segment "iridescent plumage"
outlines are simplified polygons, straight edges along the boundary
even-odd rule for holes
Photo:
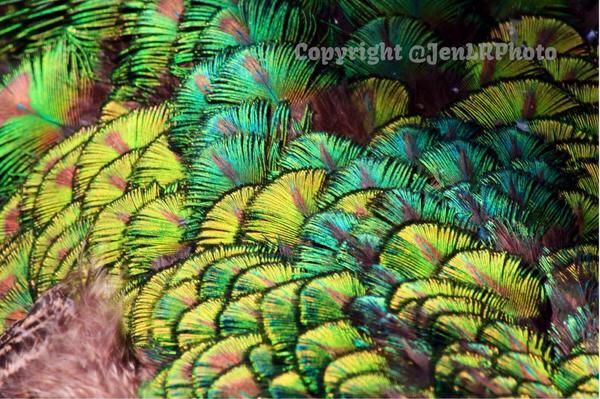
[[[597,44],[584,37],[598,25],[581,19],[582,2],[344,0],[338,1],[114,0],[15,0],[1,6],[0,61],[8,70],[0,87],[0,326],[0,374],[15,363],[14,342],[29,334],[24,327],[35,313],[50,321],[59,307],[48,301],[87,260],[120,281],[114,297],[121,303],[125,340],[118,343],[119,350],[139,355],[124,395],[171,397],[541,397],[592,396],[598,394],[598,133]],[[328,64],[296,56],[296,43],[312,46],[428,45],[459,45],[496,42],[556,48],[559,58],[545,61],[496,59],[418,63],[405,59],[372,63],[363,58]],[[116,367],[125,367],[119,357],[110,359]]]

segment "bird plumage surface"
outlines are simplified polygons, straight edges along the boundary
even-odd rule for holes
[[[9,0],[0,5],[0,316],[0,392],[6,396],[68,396],[239,397],[587,397],[598,395],[598,109],[597,22],[583,15],[596,3],[583,1],[357,0]],[[319,47],[420,46],[454,46],[495,42],[557,49],[553,60],[475,59],[416,64],[406,57],[373,63],[360,57],[327,64],[297,55],[298,43]],[[104,279],[73,289],[73,275],[91,262],[94,273],[117,282],[112,295],[100,294]],[[69,360],[56,364],[43,361],[62,355]],[[87,342],[92,350],[72,351]]]
[[[139,350],[128,344],[122,328],[122,313],[117,302],[113,300],[116,286],[109,278],[96,272],[84,276],[81,270],[73,273],[64,281],[48,290],[37,300],[25,318],[12,325],[0,338],[0,397],[45,397],[49,398],[76,397],[137,397],[137,388],[142,381],[150,378],[155,370],[155,364]]]

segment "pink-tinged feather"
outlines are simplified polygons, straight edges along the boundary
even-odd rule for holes
[[[41,144],[43,144],[44,148],[47,148],[65,138],[65,135],[62,129],[58,128],[54,128],[50,129],[42,136],[41,140]]]
[[[126,224],[128,223],[131,217],[130,215],[126,213],[121,212],[116,215],[116,216],[119,220]]]
[[[504,297],[508,297],[511,293],[507,289],[500,284],[497,284],[488,274],[484,273],[476,268],[473,264],[467,262],[466,267],[469,273],[475,280],[478,285],[495,290]]]
[[[9,313],[5,318],[4,322],[4,326],[7,330],[9,328],[17,322],[25,318],[27,314],[26,313],[23,309],[18,309]]]
[[[410,134],[406,134],[403,138],[404,145],[404,149],[408,159],[412,160],[410,161],[415,161],[419,154],[416,146],[416,142],[414,137]]]
[[[307,216],[308,216],[309,212],[306,204],[304,198],[303,198],[301,193],[296,186],[293,186],[290,188],[291,192],[292,199],[296,207],[302,215]]]
[[[224,136],[228,136],[233,134],[237,132],[238,130],[234,124],[230,121],[226,119],[220,119],[217,123],[217,127],[219,131],[223,133]]]
[[[181,369],[182,375],[186,377],[189,381],[191,381],[193,377],[193,370],[194,364],[191,362],[185,364],[184,365]]]
[[[182,303],[183,303],[189,308],[193,307],[197,303],[195,299],[195,298],[186,297],[182,297],[181,299]]]
[[[30,78],[28,74],[24,73],[16,76],[10,83],[0,90],[0,126],[2,126],[8,119],[19,116],[25,115],[31,112],[31,107],[29,94]]]
[[[361,178],[361,188],[369,188],[375,186],[375,184],[371,176],[367,170],[363,167],[362,166],[358,169],[360,170]]]
[[[233,183],[237,185],[240,180],[238,175],[236,171],[235,171],[230,163],[221,157],[214,153],[213,152],[212,159],[219,170]]]
[[[259,279],[259,281],[264,285],[262,286],[266,288],[275,286],[277,283],[272,279],[262,276],[260,276]]]
[[[248,31],[246,27],[240,21],[235,18],[231,16],[226,17],[222,18],[219,24],[219,28],[224,32],[232,36],[236,42],[241,45],[245,45],[250,44],[250,40]]]
[[[359,206],[354,211],[355,215],[359,217],[360,218],[365,218],[369,216],[369,212],[365,207]]]
[[[324,164],[328,167],[330,171],[334,170],[336,166],[334,161],[330,154],[322,143],[319,144],[320,157]]]
[[[212,88],[208,77],[202,74],[201,74],[194,76],[194,81],[196,85],[200,91],[203,95],[207,95]]]
[[[20,211],[18,207],[16,207],[9,210],[6,215],[4,222],[4,234],[9,236],[15,234],[19,230],[20,226],[19,219]]]
[[[519,368],[522,373],[522,375],[526,377],[526,379],[531,380],[529,381],[541,382],[546,385],[550,385],[551,383],[549,379],[544,375],[537,373],[532,372],[532,371],[528,365],[523,363],[522,361],[519,361]]]
[[[236,206],[236,207],[233,208],[233,212],[239,224],[242,224],[244,219],[244,211]]]
[[[119,176],[115,175],[110,175],[108,178],[108,182],[113,186],[120,190],[120,191],[125,192],[127,185],[127,184],[126,180]]]
[[[253,80],[259,84],[270,90],[269,83],[269,76],[267,72],[261,65],[259,61],[255,58],[247,54],[244,59],[244,67],[251,73]]]
[[[325,224],[330,231],[333,237],[339,242],[341,242],[349,239],[350,235],[346,231],[341,229],[336,225],[333,223],[329,221],[325,222]]]
[[[177,23],[179,20],[184,10],[184,4],[183,0],[160,0],[157,6],[157,10],[160,14],[165,16]]]
[[[104,140],[104,142],[119,154],[121,155],[131,150],[125,142],[119,132],[112,132],[107,134]]]
[[[518,352],[522,352],[527,351],[527,347],[522,344],[520,340],[517,340],[509,331],[508,335],[512,350]]]
[[[67,187],[71,188],[72,187],[73,179],[75,174],[76,166],[72,165],[67,167],[66,167],[57,173],[55,180],[56,184],[59,186]]]
[[[261,392],[260,388],[257,384],[252,378],[248,377],[240,380],[231,381],[227,384],[225,388],[220,390],[219,395],[223,397],[232,398],[254,398],[260,396]]]
[[[60,157],[54,157],[46,162],[43,168],[43,172],[46,173],[60,160]]]
[[[183,224],[183,219],[181,218],[173,212],[172,211],[163,209],[164,210],[160,210],[161,215],[163,215],[167,220],[175,225],[179,226]]]
[[[160,256],[153,260],[150,266],[152,270],[156,271],[161,270],[171,265],[176,262],[189,256],[192,248],[188,245],[179,245],[178,249],[170,253],[165,254]],[[181,222],[183,223],[183,219]]]
[[[419,235],[415,235],[415,240],[420,248],[421,251],[427,260],[429,262],[434,265],[438,265],[441,259],[441,255],[438,250],[425,239]]]
[[[5,295],[14,287],[16,280],[16,279],[15,275],[11,274],[0,280],[0,298],[1,298]]]
[[[342,305],[344,305],[349,302],[350,298],[350,297],[335,290],[330,288],[327,288],[323,287],[326,293],[327,292],[328,293],[330,298],[334,300],[337,304]]]
[[[217,352],[211,355],[206,359],[205,363],[215,368],[220,370],[224,370],[232,366],[234,366],[240,363],[244,360],[244,354],[233,351],[225,351],[221,352]]]
[[[421,217],[420,213],[409,204],[405,199],[401,198],[399,198],[399,200],[402,204],[401,208],[402,212],[402,213],[406,219],[407,220],[412,220],[416,221],[421,219]]]
[[[62,261],[69,253],[71,249],[71,248],[66,247],[60,249],[57,254],[57,259],[58,261]]]
[[[198,321],[201,325],[211,328],[216,328],[215,324],[212,320],[208,319],[203,319]]]

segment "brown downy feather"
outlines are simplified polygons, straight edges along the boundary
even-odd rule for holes
[[[346,137],[361,145],[366,145],[370,139],[370,135],[362,122],[367,119],[367,111],[358,104],[352,100],[352,95],[350,89],[346,84],[342,84],[321,92],[312,99],[310,104],[314,112],[313,119],[313,130],[331,132],[343,137]]]
[[[16,323],[0,337],[0,397],[135,397],[139,384],[153,374],[154,365],[146,356],[129,345],[122,330],[122,309],[113,302],[115,288],[106,274],[88,271],[87,276],[75,275],[46,292],[38,299],[25,319]]]

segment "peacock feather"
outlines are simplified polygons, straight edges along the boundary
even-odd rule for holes
[[[593,1],[351,0],[11,0],[0,4],[0,334],[0,397],[17,396],[278,397],[589,397],[598,395],[598,24],[584,17]],[[374,62],[368,57],[347,57],[341,63],[299,56],[297,44],[311,48],[398,46],[401,57]],[[419,63],[409,59],[409,48],[474,44],[476,58]],[[541,46],[557,51],[550,59],[514,59],[480,55],[483,47],[501,43],[516,48]],[[69,349],[78,331],[86,331],[90,351]],[[108,295],[88,281],[91,277],[111,285]],[[83,384],[77,376],[96,370],[95,378]],[[66,359],[44,369],[38,362]]]

